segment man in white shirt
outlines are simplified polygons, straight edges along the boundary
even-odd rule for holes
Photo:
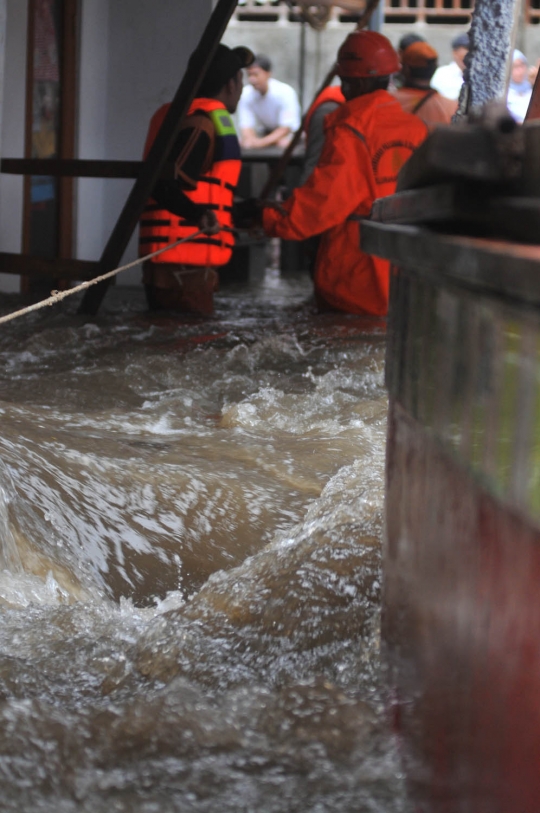
[[[457,100],[463,83],[463,72],[465,68],[464,59],[469,50],[469,37],[467,33],[461,33],[452,40],[452,52],[453,60],[450,64],[442,66],[437,69],[431,80],[431,87],[435,89],[444,96],[450,99]]]
[[[293,132],[300,128],[301,112],[296,92],[291,86],[275,79],[271,76],[272,66],[268,57],[260,54],[256,56],[254,61],[247,71],[248,84],[244,87],[238,108],[238,117],[241,145],[245,148],[262,148],[274,145],[282,147],[287,145]]]

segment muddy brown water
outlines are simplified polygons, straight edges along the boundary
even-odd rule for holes
[[[271,271],[249,289],[227,287],[218,295],[216,317],[206,321],[145,314],[140,290],[115,289],[97,318],[79,318],[70,299],[56,310],[43,311],[0,328],[0,809],[7,811],[79,811],[267,813],[400,813],[407,809],[398,757],[387,727],[384,686],[379,667],[380,556],[387,397],[383,386],[384,332],[379,326],[351,316],[317,316],[308,302],[309,280],[284,280]],[[17,305],[16,299],[3,299],[0,308],[4,313]]]

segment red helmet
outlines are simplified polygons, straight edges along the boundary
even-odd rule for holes
[[[397,54],[388,39],[384,36],[376,32],[368,30],[361,30],[350,33],[339,49],[337,60],[337,74],[341,77],[364,78],[388,76],[399,71],[400,67]]]

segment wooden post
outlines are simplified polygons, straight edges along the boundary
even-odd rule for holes
[[[180,129],[181,121],[185,116],[211,61],[236,5],[238,0],[219,0],[204,31],[197,48],[192,57],[162,125],[150,150],[141,172],[130,193],[101,256],[99,274],[107,272],[118,265],[138,222],[140,216],[156,182],[159,177],[168,158]],[[97,312],[109,286],[109,280],[90,287],[80,304],[79,313],[93,315]]]
[[[540,70],[536,77],[531,97],[525,117],[525,121],[540,120]]]
[[[64,0],[63,7],[61,78],[61,128],[59,136],[59,154],[61,159],[73,159],[75,152],[76,87],[77,41],[77,21],[78,3],[74,0]],[[59,215],[58,256],[62,259],[70,259],[73,255],[73,178],[63,177],[59,181]],[[61,281],[58,287],[65,288]]]

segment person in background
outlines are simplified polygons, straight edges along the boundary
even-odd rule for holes
[[[247,70],[248,84],[244,87],[238,108],[238,120],[242,148],[262,148],[274,145],[285,147],[295,131],[300,127],[301,113],[297,94],[291,86],[272,77],[272,63],[266,55],[258,54]]]
[[[469,50],[469,36],[466,32],[456,36],[451,42],[453,60],[449,64],[439,67],[435,72],[431,81],[431,87],[449,99],[459,99],[461,88],[463,84],[463,72],[465,68],[465,64],[464,60]]]
[[[324,145],[317,165],[304,185],[295,189],[287,200],[277,205],[263,205],[262,225],[269,236],[292,240],[302,240],[322,233],[316,260],[314,287],[319,310],[336,310],[358,314],[382,316],[387,312],[389,284],[389,262],[365,254],[360,248],[360,220],[369,216],[374,199],[394,193],[399,170],[428,133],[421,119],[404,112],[398,103],[387,91],[390,76],[399,69],[398,57],[389,40],[377,32],[362,30],[349,35],[338,51],[337,73],[341,80],[344,103],[326,117]]]
[[[457,108],[457,101],[449,99],[443,96],[435,89],[430,87],[430,81],[437,67],[438,55],[437,51],[426,42],[415,42],[406,47],[401,56],[402,72],[404,83],[402,87],[393,91],[393,95],[399,102],[405,111],[416,115],[424,121],[430,131],[440,124],[449,124]]]
[[[523,123],[528,108],[532,92],[532,87],[528,77],[528,63],[524,54],[516,48],[513,53],[513,59],[507,99],[507,106],[514,119],[519,123]]]
[[[397,51],[398,58],[401,63],[403,53],[409,46],[415,43],[422,42],[426,42],[425,37],[415,33],[410,33],[402,36],[398,42]]]
[[[410,45],[417,42],[425,42],[425,37],[415,33],[410,33],[402,36],[399,41],[396,49],[400,65],[402,64],[402,55],[406,48]],[[389,85],[389,91],[392,92],[396,89],[403,86],[404,78],[401,70],[392,76]]]
[[[212,226],[212,233],[199,236],[145,262],[142,276],[150,309],[170,309],[207,316],[213,313],[213,295],[218,283],[217,269],[229,261],[234,242],[232,215],[234,194],[241,167],[240,147],[231,115],[236,109],[243,87],[242,70],[253,62],[254,56],[249,49],[241,47],[231,49],[220,43],[199,88],[198,95],[191,105],[172,152],[175,162],[174,179],[157,181],[140,221],[139,240],[139,255],[144,256],[180,239],[189,237],[206,226]],[[152,116],[144,150],[146,157],[170,107],[167,103]]]

